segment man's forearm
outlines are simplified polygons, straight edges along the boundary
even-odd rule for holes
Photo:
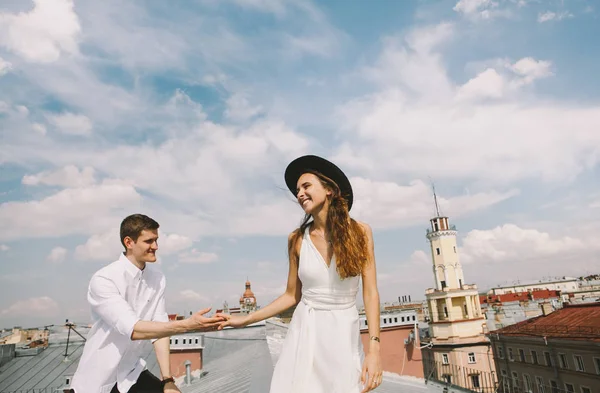
[[[186,320],[182,320],[166,322],[146,321],[139,320],[135,325],[131,337],[132,340],[139,340],[158,339],[184,333],[191,331]]]
[[[165,337],[154,342],[154,346],[157,359],[161,373],[162,379],[166,378],[171,377],[170,362],[170,345],[169,338]]]

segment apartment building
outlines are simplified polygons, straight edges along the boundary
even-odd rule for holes
[[[553,312],[549,309],[544,309],[544,315],[502,328],[487,334],[491,341],[499,383],[499,391],[505,393],[600,393],[600,302],[592,303],[571,305],[565,304],[564,308]]]

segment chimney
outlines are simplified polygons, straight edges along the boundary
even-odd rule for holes
[[[546,316],[553,312],[553,308],[551,304],[551,303],[546,302],[541,304],[542,314],[542,315]]]
[[[185,374],[185,381],[186,385],[190,385],[191,383],[191,367],[192,363],[188,360],[186,360],[184,364],[185,366],[186,373]]]

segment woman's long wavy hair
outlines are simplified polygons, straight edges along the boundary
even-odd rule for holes
[[[329,202],[326,225],[326,230],[330,237],[336,262],[336,270],[342,279],[359,275],[368,261],[368,248],[366,234],[360,224],[349,216],[347,201],[342,195],[338,185],[331,179],[316,171],[307,171],[304,173],[312,173],[319,179],[324,187],[332,192],[332,195],[328,196]],[[307,227],[313,223],[312,215],[306,214],[299,228],[294,231],[288,244],[288,253],[298,264],[299,256],[296,247],[297,243],[303,235]]]

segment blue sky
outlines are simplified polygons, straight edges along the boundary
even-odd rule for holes
[[[369,223],[374,229],[381,301],[393,301],[404,294],[420,300],[433,281],[425,230],[434,211],[430,184],[435,181],[442,210],[459,229],[459,248],[466,279],[484,288],[513,281],[597,273],[600,202],[600,79],[595,75],[600,61],[600,9],[593,1],[545,1],[503,0],[332,2],[265,0],[201,0],[168,4],[159,1],[105,2],[58,0],[10,1],[0,4],[0,265],[0,327],[90,320],[85,294],[92,272],[116,259],[120,250],[117,227],[124,216],[141,211],[161,222],[160,262],[168,281],[167,303],[171,313],[236,303],[248,276],[262,306],[283,292],[287,273],[286,236],[301,221],[302,212],[286,190],[282,174],[288,162],[304,153],[318,154],[334,160],[350,175],[357,198],[352,215]]]

